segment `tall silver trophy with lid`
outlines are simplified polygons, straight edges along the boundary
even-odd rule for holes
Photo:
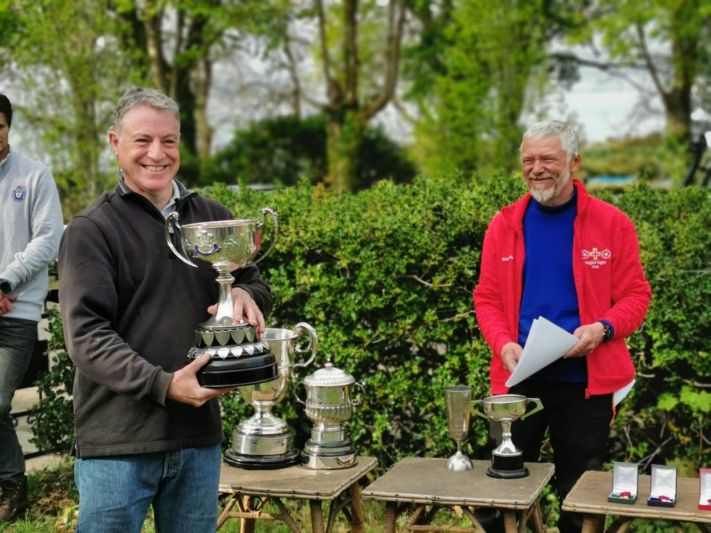
[[[302,454],[305,467],[317,470],[326,470],[347,468],[357,464],[357,455],[345,425],[352,417],[354,409],[360,402],[351,397],[354,386],[362,387],[352,376],[333,366],[331,362],[326,362],[323,367],[304,379],[304,385],[307,395],[305,401],[297,397],[298,401],[304,405],[306,415],[314,424],[311,430],[311,437],[306,443]]]
[[[271,252],[276,241],[278,226],[276,214],[270,208],[263,208],[263,220],[223,220],[180,225],[178,212],[170,213],[165,222],[165,239],[172,252],[182,261],[193,268],[203,267],[216,270],[219,287],[219,296],[216,313],[208,320],[198,325],[195,331],[194,344],[187,356],[191,361],[205,354],[211,355],[211,361],[198,372],[197,377],[202,387],[219,388],[250,385],[270,381],[278,377],[278,364],[268,342],[257,338],[256,330],[246,322],[235,323],[231,290],[234,279],[231,272],[262,260]],[[267,216],[272,220],[274,237],[265,252],[257,259],[260,248],[262,230]]]
[[[278,328],[266,328],[262,340],[266,342],[277,359],[278,367],[278,377],[274,380],[259,384],[247,385],[238,387],[239,394],[255,408],[255,414],[248,419],[239,423],[232,433],[231,448],[225,452],[225,461],[233,466],[264,469],[285,467],[300,462],[300,451],[294,448],[294,434],[285,421],[271,413],[271,408],[286,395],[297,369],[306,367],[312,363],[317,352],[318,338],[315,329],[304,321],[296,325],[293,330]]]

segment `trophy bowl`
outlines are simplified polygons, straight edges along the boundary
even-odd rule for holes
[[[218,272],[217,280],[220,290],[216,313],[207,321],[200,325],[206,328],[219,328],[223,326],[231,327],[234,322],[231,292],[230,288],[235,278],[229,273],[250,264],[256,264],[268,256],[274,247],[278,233],[278,222],[275,212],[269,208],[262,208],[263,217],[270,216],[274,227],[274,236],[270,245],[259,258],[256,258],[261,246],[261,232],[264,222],[256,220],[228,220],[212,221],[180,225],[178,212],[173,212],[166,219],[164,229],[165,239],[171,251],[184,263],[195,268],[199,266],[212,268]],[[175,234],[179,243],[179,249],[174,243],[171,234]]]
[[[479,400],[483,407],[484,413],[489,420],[500,422],[504,420],[509,420],[513,421],[522,417],[526,411],[526,406],[529,399],[524,396],[515,394],[504,394],[502,395],[492,396],[482,400]]]

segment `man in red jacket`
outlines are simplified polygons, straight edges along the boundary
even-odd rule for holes
[[[480,330],[493,352],[490,370],[492,394],[512,393],[541,398],[544,408],[541,412],[513,424],[513,441],[522,449],[525,461],[537,461],[546,429],[554,451],[556,489],[562,501],[584,470],[601,469],[605,457],[609,427],[614,413],[613,394],[633,382],[634,366],[624,340],[642,324],[650,302],[651,291],[642,269],[636,232],[630,219],[617,208],[589,195],[581,182],[572,178],[580,166],[579,139],[575,128],[563,122],[551,121],[534,125],[524,134],[521,148],[522,168],[530,192],[497,213],[492,220],[484,238],[479,282],[473,293],[475,310]],[[580,340],[564,356],[508,390],[505,383],[519,360],[533,320],[541,316],[569,331]],[[580,530],[579,517],[562,512],[559,526],[561,533]]]

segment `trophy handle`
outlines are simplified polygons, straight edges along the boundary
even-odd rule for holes
[[[527,412],[519,418],[519,420],[523,420],[529,416],[543,409],[543,405],[540,399],[538,398],[528,398],[527,397],[526,402],[531,402],[535,404],[536,406],[531,410]]]
[[[257,259],[253,261],[254,264],[258,263],[267,257],[271,252],[276,242],[278,235],[278,222],[276,213],[270,208],[266,207],[262,209],[262,213],[263,217],[269,216],[272,220],[274,228],[274,234],[269,246],[265,252]],[[258,223],[258,227],[260,228],[264,225],[264,221]]]
[[[362,390],[361,391],[361,398],[354,399],[351,403],[352,407],[356,407],[362,404],[362,396],[365,395],[366,391],[365,387],[361,382],[357,381],[353,384]]]
[[[297,390],[299,386],[299,384],[297,384],[293,389],[293,395],[296,401],[301,404],[305,406],[307,404],[306,403],[304,400],[303,401],[299,395]]]
[[[470,405],[471,413],[486,419],[489,420],[489,417],[484,414],[483,412],[478,410],[474,405],[482,402],[482,400],[471,400]]]
[[[167,244],[172,252],[183,262],[192,267],[198,268],[199,267],[187,258],[187,254],[184,247],[184,243],[182,237],[182,230],[179,223],[179,217],[178,213],[174,211],[175,212],[170,213],[166,219],[164,227],[164,233]],[[171,227],[175,230],[178,240],[181,244],[182,254],[174,245],[171,238],[170,233]]]
[[[296,363],[292,366],[295,368],[300,368],[308,366],[314,361],[316,355],[318,344],[318,336],[314,328],[306,322],[300,322],[295,326],[294,331],[299,338],[304,333],[308,334],[309,342],[306,347],[302,348],[297,345],[295,349],[297,353],[301,355],[310,353],[310,357],[307,360]]]

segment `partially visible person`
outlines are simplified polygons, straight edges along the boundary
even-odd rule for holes
[[[210,533],[216,529],[222,433],[218,396],[227,390],[202,388],[195,375],[211,358],[207,354],[186,365],[196,326],[210,317],[208,309],[218,301],[218,287],[213,270],[189,267],[172,254],[164,238],[165,217],[177,210],[182,224],[234,218],[225,206],[188,191],[175,177],[180,166],[180,124],[177,102],[157,90],[135,88],[126,92],[118,102],[108,140],[118,163],[119,180],[115,189],[105,193],[70,223],[62,239],[59,256],[60,302],[68,353],[76,366],[73,398],[75,417],[75,478],[79,491],[78,533],[140,533],[149,507],[153,506],[156,530],[169,533]],[[272,307],[271,293],[255,264],[234,272],[235,282],[232,291],[235,319],[243,318],[261,333],[264,329],[264,316]]]
[[[523,461],[538,461],[544,435],[548,430],[554,454],[555,472],[554,483],[561,501],[584,471],[601,469],[606,456],[610,424],[614,415],[613,393],[632,383],[635,369],[624,339],[642,325],[652,294],[641,264],[637,235],[631,220],[617,208],[589,195],[582,182],[572,178],[580,166],[579,139],[574,127],[558,120],[533,125],[524,135],[520,150],[524,177],[530,192],[514,203],[501,209],[492,219],[484,239],[479,282],[473,294],[478,325],[493,354],[490,370],[491,390],[493,394],[511,393],[540,398],[544,406],[542,411],[512,425],[513,442],[523,451]],[[576,336],[580,340],[565,355],[509,390],[505,383],[519,360],[533,321],[541,315]],[[560,533],[577,532],[581,527],[579,515],[562,512],[559,523]]]
[[[0,522],[13,520],[26,509],[28,505],[24,455],[17,437],[11,414],[11,402],[28,369],[37,339],[37,324],[41,317],[43,304],[48,290],[48,263],[56,258],[63,227],[60,202],[55,182],[49,169],[41,163],[28,159],[10,148],[9,137],[13,115],[11,102],[6,95],[0,93]]]

